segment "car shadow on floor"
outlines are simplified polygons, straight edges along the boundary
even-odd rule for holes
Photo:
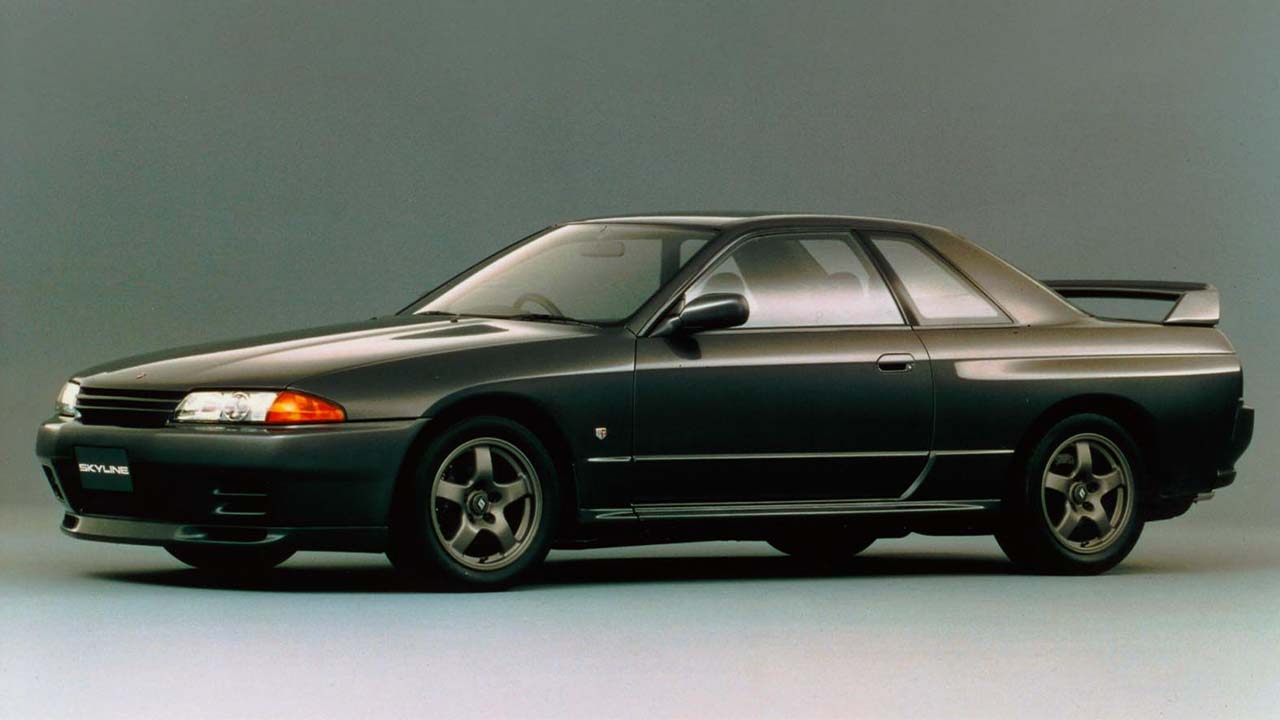
[[[889,555],[869,555],[856,557],[834,565],[814,563],[783,556],[723,556],[596,558],[567,558],[547,563],[534,582],[541,585],[560,585],[614,583],[649,583],[695,581],[757,581],[870,578],[890,576],[967,575],[1007,575],[1015,572],[1014,567],[1002,558],[991,556],[954,554],[896,554]]]
[[[515,591],[626,583],[745,582],[813,581],[868,579],[910,576],[1008,576],[1017,572],[1013,565],[998,556],[975,554],[897,554],[861,556],[835,566],[815,565],[784,556],[765,555],[617,557],[558,557],[546,563]],[[414,582],[371,557],[369,565],[285,565],[265,575],[219,575],[183,568],[93,572],[89,576],[108,581],[168,587],[267,592],[323,592],[378,593],[447,592],[444,588]],[[1138,565],[1117,567],[1111,574],[1126,574],[1148,572],[1159,569]]]

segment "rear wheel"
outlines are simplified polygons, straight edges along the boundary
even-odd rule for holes
[[[1031,571],[1058,574],[1094,574],[1104,572],[1122,561],[1135,546],[1143,525],[1138,506],[1139,490],[1143,468],[1135,443],[1125,430],[1107,417],[1086,414],[1070,417],[1051,428],[1027,457],[1020,482],[1007,500],[1006,518],[996,540],[1012,561]]]
[[[403,507],[397,514],[388,557],[399,569],[469,588],[495,588],[509,585],[538,565],[548,552],[557,521],[555,509],[559,507],[554,462],[534,433],[513,421],[495,417],[477,417],[455,424],[430,443],[419,462]]]
[[[868,548],[875,541],[877,537],[844,527],[787,532],[769,539],[768,543],[777,550],[801,560],[824,563],[834,563],[850,559]]]
[[[292,548],[271,546],[234,546],[176,544],[164,546],[172,556],[186,564],[202,570],[218,572],[263,572],[273,568],[290,558],[295,552]]]

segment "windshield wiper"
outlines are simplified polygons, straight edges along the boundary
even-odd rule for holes
[[[496,316],[502,319],[553,322],[591,327],[601,327],[598,324],[566,316],[547,313],[523,313],[519,314],[506,316]]]

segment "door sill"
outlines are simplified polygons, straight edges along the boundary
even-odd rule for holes
[[[987,512],[997,510],[1001,501],[997,499],[951,500],[937,501],[912,501],[895,499],[890,500],[790,501],[699,503],[671,503],[637,504],[632,506],[635,516],[642,520],[652,520],[813,516],[876,515],[906,513],[970,512]]]

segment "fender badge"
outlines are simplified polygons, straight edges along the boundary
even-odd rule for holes
[[[145,372],[141,372],[135,375],[135,379],[141,379],[145,377],[146,377],[147,373]]]
[[[594,432],[596,437],[600,440],[604,440],[607,436],[607,427],[597,427]]]

